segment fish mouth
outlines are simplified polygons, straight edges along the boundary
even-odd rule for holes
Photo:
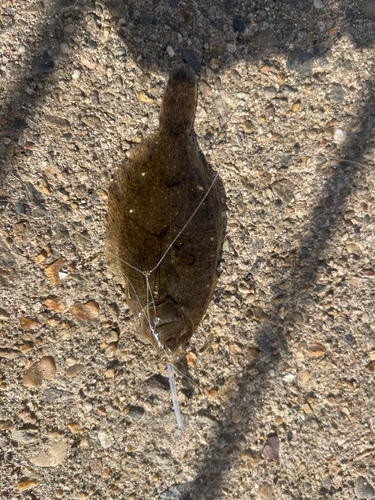
[[[178,304],[172,298],[168,297],[163,300],[157,302],[153,305],[149,306],[147,311],[142,312],[140,320],[142,332],[149,342],[161,353],[165,353],[170,357],[176,360],[183,354],[193,333],[193,324],[187,311],[183,306]]]

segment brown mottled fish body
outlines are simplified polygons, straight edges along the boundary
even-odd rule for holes
[[[183,352],[206,311],[217,281],[216,270],[223,230],[218,191],[215,184],[188,225],[184,226],[211,186],[212,182],[189,136],[193,125],[196,106],[197,88],[196,76],[190,66],[184,65],[172,71],[169,77],[161,106],[159,131],[137,150],[132,160],[120,167],[109,189],[107,241],[108,263],[125,289],[127,303],[134,314],[140,317],[142,335],[159,350],[177,359]],[[147,293],[146,278],[141,272],[152,271],[148,278],[155,305],[151,305],[150,293]],[[156,269],[155,268],[171,243],[183,228],[182,232]]]

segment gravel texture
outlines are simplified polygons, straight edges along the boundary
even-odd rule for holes
[[[138,1],[4,0],[0,7],[0,197],[0,257],[0,499],[42,499],[254,499],[375,498],[374,378],[375,374],[374,295],[375,265],[374,248],[375,68],[375,0],[232,0],[197,2],[178,0]],[[199,75],[199,95],[195,126],[197,142],[213,171],[218,171],[226,228],[217,289],[207,315],[195,334],[187,354],[178,365],[177,388],[185,428],[179,431],[174,419],[164,365],[150,347],[135,340],[136,323],[123,300],[123,293],[104,263],[107,188],[118,165],[129,155],[130,149],[157,128],[159,108],[167,75],[183,58]]]

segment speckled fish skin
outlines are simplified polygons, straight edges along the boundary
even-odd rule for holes
[[[190,138],[195,113],[197,97],[197,81],[195,73],[188,65],[182,65],[173,70],[169,76],[160,111],[159,131],[140,146],[131,160],[120,167],[109,189],[107,239],[108,263],[125,289],[127,302],[132,312],[140,317],[141,333],[156,349],[177,360],[185,350],[191,337],[205,314],[217,282],[216,269],[221,245],[223,228],[218,190],[215,182],[202,205],[157,268],[148,276],[156,307],[148,308],[150,320],[157,323],[154,334],[150,331],[149,323],[143,311],[148,307],[146,279],[142,274],[128,266],[123,261],[142,271],[150,271],[155,267],[171,243],[184,226],[211,186],[212,181]]]

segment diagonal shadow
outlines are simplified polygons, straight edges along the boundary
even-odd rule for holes
[[[207,3],[204,7],[192,2],[182,3],[178,0],[144,3],[113,0],[108,6],[113,20],[128,49],[128,57],[146,70],[162,72],[169,70],[171,60],[166,49],[170,46],[176,54],[172,62],[177,62],[182,58],[198,72],[208,67],[212,72],[203,76],[216,82],[220,74],[239,61],[252,62],[262,60],[265,65],[277,56],[285,59],[290,70],[296,72],[302,82],[311,76],[317,82],[324,80],[324,71],[328,56],[345,32],[349,32],[359,45],[369,46],[374,43],[373,21],[363,18],[360,9],[347,2],[342,1],[342,13],[314,10],[309,0],[255,1],[240,2],[229,0],[216,4]],[[15,154],[9,149],[1,163],[0,177],[2,186],[7,175],[17,169],[17,163],[27,151],[17,148],[17,142],[32,115],[33,105],[28,105],[28,112],[23,112],[25,101],[41,99],[43,92],[39,90],[38,82],[50,82],[60,53],[58,47],[64,40],[67,25],[82,22],[83,10],[90,2],[71,2],[61,0],[54,18],[49,18],[43,27],[41,39],[28,57],[33,69],[19,72],[14,79],[13,89],[7,89],[2,114],[12,119],[1,127],[11,139]],[[343,204],[357,173],[368,174],[359,167],[349,163],[342,162],[325,175],[330,186],[333,198],[328,200],[324,190],[315,193],[316,207],[306,225],[309,229],[309,236],[301,240],[292,265],[277,286],[275,299],[282,293],[284,302],[291,309],[304,310],[303,295],[309,286],[313,287],[316,271],[325,267],[325,272],[331,272],[328,265],[321,261],[320,249],[327,239],[333,239],[341,217]],[[223,417],[219,423],[219,438],[209,443],[206,457],[207,465],[200,470],[190,489],[192,495],[207,499],[220,497],[225,472],[230,466],[246,426],[252,419],[249,414],[240,426],[234,426],[230,416],[236,401],[231,398],[222,412]],[[260,408],[264,401],[261,391],[269,382],[269,365],[273,364],[275,372],[285,363],[284,358],[287,354],[284,338],[290,323],[288,318],[277,325],[267,322],[266,327],[258,327],[256,337],[264,356],[254,364],[257,371],[256,377],[252,369],[242,378],[235,398],[247,402],[241,411],[251,414],[251,407]],[[340,157],[361,163],[374,123],[373,117],[374,99],[363,95],[365,115],[358,117],[362,131],[361,136],[351,137],[338,152]],[[339,178],[346,176],[346,186],[338,189]],[[346,62],[344,57],[337,60],[344,70]],[[28,88],[35,91],[30,95],[25,93],[25,80]],[[298,287],[290,291],[290,282],[296,283]],[[322,32],[320,23],[325,23],[326,31]],[[346,19],[340,24],[339,18],[342,14]],[[250,278],[256,284],[256,274]],[[326,227],[327,217],[332,223]],[[94,12],[91,6],[85,12]],[[92,15],[100,18],[96,10]]]
[[[24,40],[21,62],[9,60],[7,65],[12,74],[10,83],[1,89],[0,113],[1,117],[0,130],[1,137],[7,138],[0,144],[0,193],[3,198],[9,195],[5,181],[10,172],[17,173],[17,163],[33,152],[19,146],[19,142],[33,117],[33,110],[56,83],[54,76],[59,68],[59,62],[64,58],[64,54],[61,50],[61,44],[67,41],[72,33],[70,29],[78,19],[84,3],[80,0],[46,0],[44,8],[44,24],[38,25],[36,41],[34,35]],[[13,13],[5,11],[2,18],[1,32],[6,35],[13,27],[15,22]],[[29,15],[39,15],[44,4],[35,2],[27,6],[26,11]]]

